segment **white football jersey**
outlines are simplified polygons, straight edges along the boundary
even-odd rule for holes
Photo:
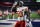
[[[18,17],[18,21],[22,21],[27,19],[26,18],[24,15],[24,11],[28,10],[28,7],[19,7],[18,9],[17,7]]]

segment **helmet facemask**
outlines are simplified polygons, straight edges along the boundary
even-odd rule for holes
[[[21,7],[23,6],[23,2],[21,0],[19,3],[20,8]]]

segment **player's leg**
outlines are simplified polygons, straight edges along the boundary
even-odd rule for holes
[[[3,14],[3,20],[4,18],[6,15],[7,14]]]
[[[24,21],[21,22],[21,27],[26,27],[26,22]]]
[[[13,14],[12,15],[14,20],[15,18],[15,6],[12,10]]]
[[[6,13],[6,18],[9,19],[8,13],[7,15]]]
[[[20,27],[20,24],[19,23],[21,22],[17,21],[17,24],[16,22],[15,27]]]
[[[2,19],[2,15],[0,15],[0,19]]]
[[[30,26],[28,27],[33,27],[31,22],[30,20],[28,24]]]
[[[13,19],[15,19],[15,13],[13,11],[12,17],[13,15]]]

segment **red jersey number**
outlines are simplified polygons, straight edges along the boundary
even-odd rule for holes
[[[21,10],[18,15],[18,17],[23,17],[23,12]]]

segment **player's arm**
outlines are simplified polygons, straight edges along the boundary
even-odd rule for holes
[[[14,6],[14,5],[13,3],[12,10]]]

